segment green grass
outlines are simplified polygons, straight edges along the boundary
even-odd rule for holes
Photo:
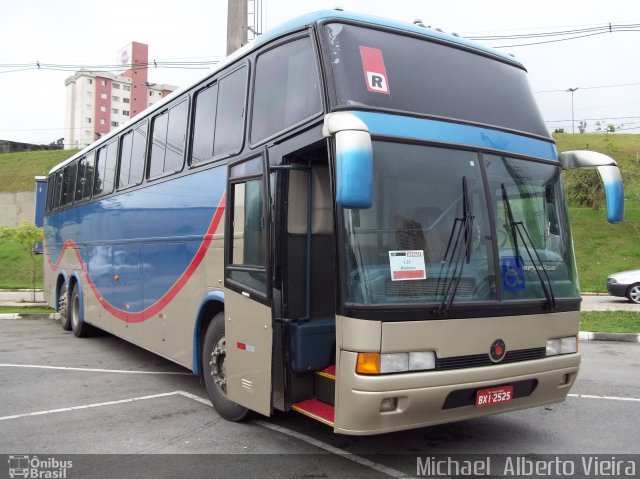
[[[640,333],[640,313],[629,311],[593,311],[589,312],[581,312],[580,317],[580,331],[612,333]]]
[[[597,211],[585,208],[570,208],[569,212],[580,281],[580,290],[586,292],[606,292],[605,282],[608,275],[615,272],[640,268],[640,219],[640,208],[631,206],[627,201],[624,222],[614,225],[607,223],[605,211],[601,209]]]
[[[29,256],[22,246],[15,242],[0,238],[0,289],[31,289],[32,276],[32,268]],[[43,285],[43,278],[42,255],[36,255],[36,288],[42,289]]]
[[[0,306],[0,314],[49,314],[57,312],[54,309],[46,307],[20,307]]]
[[[44,150],[42,151],[12,153],[4,153],[0,154],[0,192],[5,193],[9,193],[29,191],[33,191],[35,188],[34,176],[47,176],[49,171],[52,167],[75,154],[79,150]]]

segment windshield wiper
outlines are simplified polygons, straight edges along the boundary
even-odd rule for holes
[[[523,261],[519,254],[518,243],[518,235],[521,240],[538,278],[546,299],[548,308],[552,309],[556,309],[556,301],[551,282],[544,264],[539,255],[523,222],[514,220],[510,202],[507,196],[506,189],[503,182],[501,186],[503,203],[506,205],[507,215],[508,226],[511,231],[515,257],[516,267],[523,267]],[[530,244],[537,260],[535,261],[528,244]],[[540,270],[544,273],[545,278],[542,277]]]
[[[473,228],[473,221],[474,217],[471,213],[471,209],[466,178],[463,175],[462,182],[462,189],[463,211],[462,217],[456,218],[450,235],[445,254],[441,264],[440,272],[436,289],[436,295],[440,290],[440,283],[443,278],[448,278],[451,272],[451,280],[443,286],[443,298],[439,306],[434,312],[439,315],[443,315],[450,309],[458,289],[464,267],[464,262],[469,263],[471,254],[471,240]],[[442,274],[445,267],[446,264],[448,266],[444,275]]]

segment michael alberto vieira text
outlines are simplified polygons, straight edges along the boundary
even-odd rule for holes
[[[488,456],[471,459],[467,459],[439,456],[430,456],[425,458],[417,457],[417,476],[446,477],[457,476],[480,477],[484,476],[523,477],[571,477],[577,474],[582,476],[601,477],[636,477],[636,459],[621,459],[614,456],[605,457],[599,456],[580,456],[574,455],[570,457],[550,456],[533,458],[526,456]],[[492,458],[494,462],[492,469]]]

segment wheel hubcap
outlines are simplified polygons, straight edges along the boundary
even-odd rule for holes
[[[630,292],[630,296],[633,302],[640,303],[640,287],[636,287],[633,287]]]
[[[211,353],[209,364],[211,377],[218,388],[222,393],[226,395],[226,368],[225,364],[226,352],[226,340],[224,336],[219,338]]]

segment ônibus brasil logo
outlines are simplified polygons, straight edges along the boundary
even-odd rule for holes
[[[9,455],[8,461],[9,473],[9,478],[20,478],[18,477],[37,479],[63,479],[67,478],[68,469],[72,469],[73,465],[71,460],[60,460],[55,458],[49,457],[42,459],[37,456],[21,455]]]

